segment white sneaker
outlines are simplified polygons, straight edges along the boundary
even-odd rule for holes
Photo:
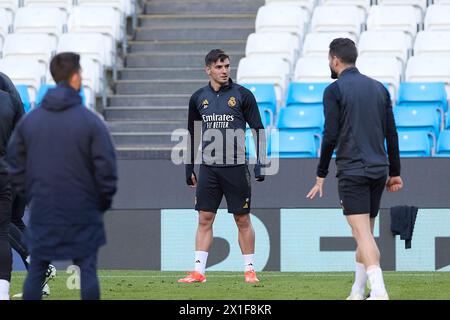
[[[363,295],[356,293],[355,294],[351,293],[346,299],[347,300],[363,300],[366,298]]]
[[[18,293],[12,296],[14,298],[22,298],[23,297],[23,293]]]
[[[389,297],[387,293],[386,294],[379,296],[374,296],[370,295],[366,300],[389,300]]]

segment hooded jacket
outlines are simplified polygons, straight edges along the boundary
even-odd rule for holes
[[[103,224],[102,213],[110,208],[116,190],[117,174],[115,150],[109,133],[101,118],[83,106],[78,92],[69,86],[59,84],[56,88],[50,89],[43,99],[41,107],[32,111],[22,118],[10,140],[7,159],[13,187],[20,193],[24,195],[30,207],[30,216],[29,227],[26,233],[26,241],[30,254],[49,260],[76,258],[91,253],[106,242]]]

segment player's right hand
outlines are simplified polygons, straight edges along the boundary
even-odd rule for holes
[[[194,170],[194,165],[190,164],[187,164],[185,169],[186,169],[186,184],[192,187],[196,187],[197,183],[197,179]]]
[[[388,192],[396,192],[400,190],[403,186],[403,182],[400,176],[392,176],[394,177],[389,177],[389,178],[386,184],[386,188]]]
[[[309,192],[306,197],[306,198],[313,199],[316,195],[318,192],[320,199],[323,195],[323,188],[324,178],[317,177],[316,179],[316,183],[313,187]]]

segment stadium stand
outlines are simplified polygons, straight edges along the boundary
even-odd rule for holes
[[[320,106],[313,107],[297,107],[281,108],[278,117],[277,126],[280,131],[287,129],[304,132],[309,132],[318,134],[322,134],[324,122],[323,108]]]
[[[414,46],[414,55],[417,56],[425,55],[428,56],[443,56],[450,57],[450,31],[421,31],[417,34]]]
[[[243,86],[250,90],[254,95],[260,110],[265,117],[265,122],[263,121],[266,125],[273,125],[274,116],[277,112],[277,102],[276,97],[275,88],[273,84],[263,84],[259,83],[259,84],[244,83]]]
[[[328,57],[329,45],[332,40],[339,37],[348,38],[352,39],[357,44],[357,39],[355,35],[347,32],[311,32],[306,35],[303,45],[302,56],[307,57],[313,56],[318,57]]]
[[[273,131],[271,134],[269,144],[269,157],[292,158],[317,157],[318,153],[316,145],[317,145],[316,135],[309,132],[298,132],[300,131],[286,129],[282,131]]]
[[[399,129],[399,141],[400,157],[427,157],[432,155],[430,139],[427,133],[423,131],[410,131],[404,132]]]
[[[450,31],[450,21],[448,17],[450,16],[450,6],[442,5],[430,5],[427,9],[424,21],[424,30],[431,31]]]
[[[348,32],[358,37],[363,28],[364,18],[365,20],[365,14],[355,6],[317,6],[314,11],[311,22],[311,32]]]
[[[300,57],[297,62],[293,80],[296,82],[325,82],[329,83],[331,79],[330,78],[330,70],[328,64],[328,59],[324,57]]]
[[[316,0],[267,0],[264,2],[268,5],[279,4],[287,5],[286,4],[290,5],[294,5],[298,6],[307,10],[309,14],[311,14],[315,5]]]
[[[286,107],[298,106],[303,107],[323,107],[323,94],[325,89],[330,83],[318,83],[310,82],[306,83],[298,82],[291,82],[289,86],[287,96],[286,103]]]
[[[46,7],[53,8],[57,8],[63,11],[68,15],[73,5],[74,0],[22,0],[23,2],[23,6],[26,7],[32,7],[41,8]]]

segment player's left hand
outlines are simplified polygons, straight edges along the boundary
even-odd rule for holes
[[[316,179],[316,183],[313,187],[309,192],[306,197],[306,198],[313,199],[316,195],[318,192],[320,199],[323,195],[323,190],[324,178],[317,177]]]
[[[256,164],[254,169],[255,179],[257,182],[261,182],[265,180],[265,176],[262,172],[262,166],[260,164]]]

